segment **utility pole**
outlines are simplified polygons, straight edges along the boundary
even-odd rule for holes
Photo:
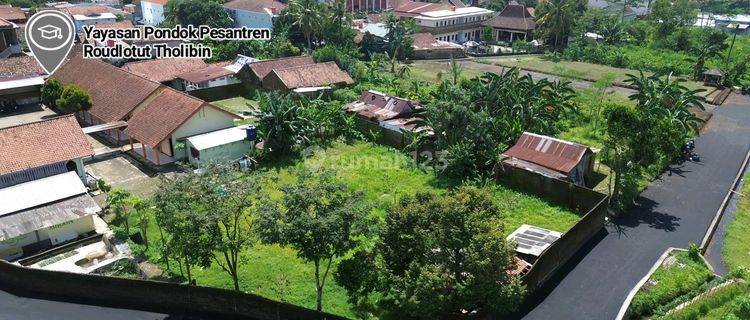
[[[735,44],[736,37],[739,30],[740,25],[739,23],[735,23],[736,27],[735,26],[732,39],[725,63],[728,67],[729,65],[729,63],[730,59],[734,44]]]

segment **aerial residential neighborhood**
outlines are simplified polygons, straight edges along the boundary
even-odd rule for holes
[[[587,0],[67,0],[0,0],[0,319],[750,319],[750,89],[750,3],[746,0]]]

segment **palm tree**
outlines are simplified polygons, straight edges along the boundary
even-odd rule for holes
[[[308,49],[312,49],[312,36],[318,32],[321,28],[323,17],[322,4],[316,0],[291,0],[286,10],[286,14],[290,16],[295,21],[293,25],[299,26],[306,40]]]
[[[452,80],[452,82],[454,85],[458,83],[461,77],[463,70],[463,66],[459,63],[457,62],[453,56],[451,56],[448,66],[448,72],[450,73]]]
[[[554,47],[558,49],[561,38],[567,36],[573,24],[573,14],[576,9],[576,3],[572,0],[544,0],[539,3],[537,27],[549,36],[553,36],[554,40]]]

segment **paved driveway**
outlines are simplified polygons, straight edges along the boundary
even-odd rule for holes
[[[48,320],[93,319],[132,320],[179,319],[165,315],[153,313],[123,309],[117,309],[71,303],[20,297],[0,290],[0,320]]]
[[[0,113],[0,128],[3,128],[33,122],[57,116],[57,114],[50,110],[42,108],[41,105],[31,105],[23,107],[21,111],[10,113]]]
[[[614,319],[628,293],[647,272],[667,247],[686,247],[692,242],[699,243],[734,179],[750,146],[750,97],[733,95],[725,104],[714,111],[714,117],[707,125],[702,135],[696,139],[696,152],[700,154],[702,161],[698,163],[691,162],[671,167],[671,174],[664,174],[650,185],[641,195],[636,206],[606,230],[606,235],[581,259],[568,266],[569,272],[546,297],[527,314],[524,319]]]

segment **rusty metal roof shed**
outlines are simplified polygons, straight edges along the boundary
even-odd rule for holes
[[[550,137],[527,132],[524,132],[515,145],[503,153],[504,156],[515,158],[536,164],[552,170],[566,174],[570,173],[579,163],[583,158],[586,153],[594,153],[589,147],[575,143]]]

